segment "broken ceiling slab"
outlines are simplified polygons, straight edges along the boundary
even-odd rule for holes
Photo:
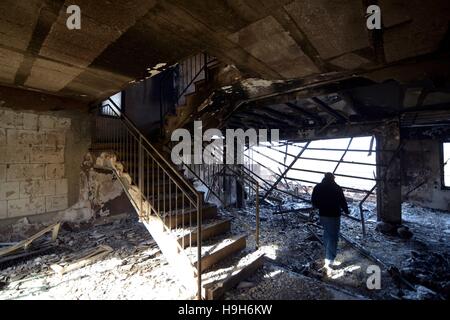
[[[13,84],[15,79],[16,73],[20,66],[23,60],[23,54],[13,51],[6,49],[0,47],[0,81],[9,84]]]
[[[395,61],[432,52],[439,48],[449,28],[448,22],[448,18],[450,14],[450,2],[446,0],[439,0],[428,2],[425,6],[422,1],[392,0],[382,0],[380,3],[383,19],[383,23],[386,27],[383,33],[384,47],[387,62]]]
[[[25,84],[35,88],[56,92],[64,88],[86,69],[109,45],[115,41],[153,6],[155,2],[141,1],[134,6],[126,7],[116,4],[112,5],[110,1],[98,1],[94,2],[80,0],[76,3],[82,8],[81,13],[82,26],[80,30],[69,30],[66,25],[67,16],[65,9],[61,11],[57,20],[53,25],[41,47],[39,53],[42,57],[54,59],[63,62],[58,66],[54,61],[53,72],[49,70],[43,70],[42,60],[37,60],[31,69],[29,78]],[[53,73],[49,83],[45,82],[46,77],[41,74],[45,71]],[[69,67],[62,64],[67,64],[75,67]]]
[[[304,53],[300,47],[284,28],[271,16],[269,16],[252,24],[229,36],[230,40],[242,47],[252,55],[269,66],[283,78],[290,78],[299,77],[312,74],[319,71],[312,61]]]
[[[370,46],[364,13],[363,3],[352,1],[321,0],[309,1],[297,0],[286,6],[285,7],[295,21],[302,30],[323,59],[327,59]]]
[[[349,70],[356,69],[369,64],[371,63],[371,61],[357,54],[353,53],[348,53],[333,59],[330,63],[344,69]]]
[[[31,89],[95,102],[125,88],[131,81],[144,79],[150,75],[146,68],[163,61],[171,65],[204,50],[224,63],[236,65],[246,77],[273,79],[305,78],[313,75],[319,81],[322,73],[341,70],[358,72],[360,68],[374,68],[374,45],[381,62],[384,55],[389,62],[438,51],[448,29],[449,1],[437,0],[424,7],[420,1],[381,1],[384,27],[383,37],[375,43],[366,27],[365,6],[363,2],[318,0],[314,1],[271,0],[262,2],[253,0],[213,1],[192,1],[188,3],[180,0],[160,1],[87,1],[5,0],[0,4],[3,14],[0,18],[0,82],[7,85],[26,86]],[[81,30],[68,30],[65,24],[68,15],[65,11],[70,3],[81,7]],[[432,77],[442,68],[429,68],[417,72]],[[105,72],[103,77],[92,76],[91,72],[98,73]],[[383,72],[381,82],[390,76]],[[427,57],[431,61],[435,62],[435,57]],[[418,68],[407,67],[410,71]]]
[[[0,12],[2,13],[0,17],[0,45],[6,46],[25,51],[32,37],[35,25],[39,17],[39,14],[43,0],[2,0],[0,4]]]
[[[39,58],[35,60],[31,72],[25,83],[26,86],[51,92],[57,92],[64,88],[68,82],[69,82],[80,73],[82,69],[76,67],[72,67],[59,63]]]

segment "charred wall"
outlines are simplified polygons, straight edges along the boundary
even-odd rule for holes
[[[402,191],[403,201],[408,201],[423,206],[431,208],[450,211],[450,190],[443,188],[442,181],[442,166],[441,151],[442,139],[411,139],[406,141],[402,155]]]

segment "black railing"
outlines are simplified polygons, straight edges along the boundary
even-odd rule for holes
[[[195,86],[196,82],[204,80],[207,84],[210,80],[209,68],[217,62],[217,60],[206,53],[199,53],[188,58],[180,62],[174,66],[166,70],[162,78],[160,86],[160,117],[161,135],[163,135],[163,130],[165,118],[169,114],[175,114],[177,107],[186,103],[186,96],[191,93],[195,93]]]

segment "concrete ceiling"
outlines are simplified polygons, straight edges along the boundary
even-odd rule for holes
[[[205,50],[225,62],[234,64],[242,71],[254,76],[270,79],[300,78],[322,73],[367,70],[448,48],[450,5],[449,0],[436,0],[425,3],[421,0],[377,0],[381,8],[384,28],[380,33],[366,30],[365,7],[375,1],[355,0],[268,0],[264,1],[248,0],[167,0],[163,1],[153,0],[1,0],[0,8],[0,85],[25,88],[63,96],[72,97],[91,102],[109,96],[125,87],[134,80],[148,76],[146,69],[161,63],[173,64],[192,54]],[[72,4],[79,5],[82,13],[81,30],[69,30],[66,26],[66,7]]]

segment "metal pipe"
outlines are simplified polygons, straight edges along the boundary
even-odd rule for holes
[[[197,262],[198,284],[198,291],[197,296],[200,301],[202,298],[202,244],[202,240],[201,242],[202,236],[202,207],[201,202],[200,195],[198,192],[197,203],[197,258]]]
[[[142,194],[144,192],[143,185],[143,175],[144,173],[143,158],[142,143],[142,139],[140,136],[139,141],[139,147],[138,145],[139,151],[139,176],[138,178],[139,188]],[[141,194],[140,199],[140,216],[142,219],[143,213],[143,198]]]
[[[256,240],[256,247],[258,250],[259,246],[259,242],[260,226],[260,216],[259,197],[259,184],[260,183],[256,182],[256,198],[255,202],[256,210],[256,236],[255,234]]]

